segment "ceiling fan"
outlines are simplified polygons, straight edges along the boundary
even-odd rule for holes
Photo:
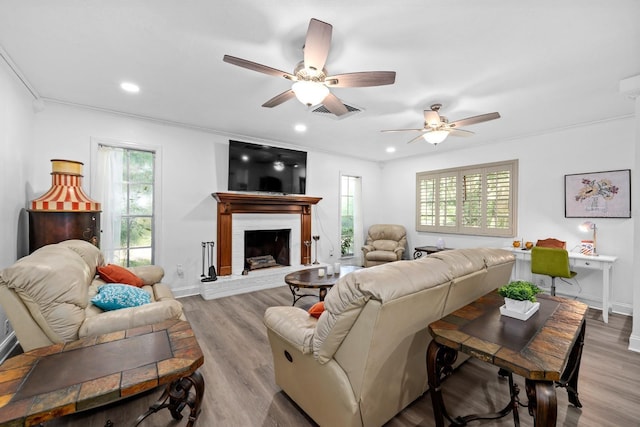
[[[450,135],[455,136],[470,136],[474,133],[459,127],[471,125],[500,118],[500,114],[497,112],[489,113],[457,120],[453,122],[449,122],[447,117],[439,115],[439,111],[442,106],[441,104],[432,104],[429,110],[424,110],[424,127],[421,129],[406,129],[384,130],[380,132],[400,132],[413,131],[421,132],[420,135],[409,141],[409,143],[417,141],[421,138],[434,145],[441,143]]]
[[[223,61],[231,64],[277,77],[282,77],[293,82],[291,89],[277,95],[266,102],[261,106],[270,108],[277,106],[291,98],[295,97],[307,106],[322,104],[332,113],[338,116],[345,114],[349,111],[341,100],[331,93],[329,88],[336,87],[367,87],[394,84],[396,72],[390,71],[359,72],[333,75],[329,75],[324,67],[330,48],[332,32],[332,25],[312,18],[309,24],[303,49],[303,60],[298,63],[294,69],[293,74],[247,60],[224,54]]]

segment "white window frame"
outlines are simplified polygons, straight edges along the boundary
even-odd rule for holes
[[[518,159],[506,161],[416,173],[416,230],[420,232],[428,232],[501,237],[512,237],[517,235],[517,199],[518,177]],[[507,199],[508,213],[502,217],[508,222],[506,227],[496,227],[489,225],[488,219],[490,215],[487,210],[489,200],[496,200],[497,196],[492,198],[487,190],[487,177],[493,177],[495,172],[509,172],[509,179]],[[463,221],[464,191],[464,176],[480,175],[481,186],[480,219],[478,226],[465,226]],[[450,186],[448,193],[444,184],[455,181],[455,185]],[[448,203],[448,210],[442,207]],[[428,185],[431,191],[425,191]]]
[[[153,225],[154,223],[152,242],[152,263],[156,265],[162,265],[163,261],[163,242],[161,241],[163,234],[161,231],[163,222],[162,219],[162,189],[159,183],[162,182],[162,147],[157,145],[144,144],[116,139],[100,137],[90,137],[91,157],[90,180],[90,187],[92,192],[96,192],[93,186],[96,180],[96,168],[92,166],[97,164],[98,152],[99,145],[105,145],[124,149],[154,152],[155,156],[154,165],[154,183],[153,206]]]

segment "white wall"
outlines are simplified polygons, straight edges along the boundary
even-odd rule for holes
[[[493,144],[468,150],[429,155],[422,157],[388,162],[383,169],[383,192],[386,196],[385,216],[388,221],[404,224],[408,229],[409,257],[414,246],[435,244],[438,237],[443,237],[447,246],[457,248],[483,246],[501,247],[510,245],[513,239],[427,233],[415,231],[415,172],[514,159],[519,159],[518,237],[531,241],[551,237],[566,240],[568,250],[590,236],[580,233],[578,226],[585,219],[564,217],[564,175],[568,174],[633,168],[634,138],[634,120],[629,118],[570,129]],[[598,251],[603,254],[619,256],[614,268],[612,296],[615,311],[630,313],[633,293],[631,280],[633,259],[633,219],[593,218],[598,227]],[[578,278],[582,290],[578,297],[601,302],[601,271],[580,270]],[[577,296],[579,288],[559,284],[558,292]],[[453,137],[444,144],[455,144]]]
[[[0,60],[0,192],[2,203],[0,203],[0,269],[13,264],[17,258],[28,250],[28,244],[26,232],[26,209],[27,176],[31,167],[31,156],[33,152],[33,121],[32,96],[20,82],[2,60]],[[0,310],[0,350],[6,349],[5,316]],[[0,359],[4,355],[0,352]]]
[[[216,241],[216,215],[217,205],[210,193],[227,190],[228,137],[205,132],[122,116],[50,103],[37,117],[35,126],[36,148],[32,162],[34,169],[29,200],[43,194],[50,186],[50,159],[59,158],[80,161],[85,164],[83,186],[90,195],[91,140],[120,141],[157,149],[161,158],[161,203],[157,206],[160,226],[156,236],[158,249],[155,263],[165,268],[165,281],[170,284],[177,295],[185,295],[199,292],[201,268],[201,241]],[[376,163],[340,157],[320,152],[308,151],[307,195],[324,197],[319,204],[313,207],[312,233],[321,235],[318,247],[318,259],[328,261],[339,256],[339,171],[361,175],[367,186],[365,207],[372,222],[381,220],[375,195],[379,190],[380,169]],[[177,264],[183,265],[184,277],[177,276]],[[334,258],[329,256],[333,248]]]

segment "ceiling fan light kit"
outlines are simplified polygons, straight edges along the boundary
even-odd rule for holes
[[[328,87],[321,83],[310,81],[302,81],[293,82],[292,89],[297,99],[302,103],[308,106],[311,106],[319,104],[326,98],[330,91]]]
[[[447,130],[435,130],[435,131],[424,133],[422,136],[424,140],[431,144],[436,145],[444,141],[449,135],[449,131]]]

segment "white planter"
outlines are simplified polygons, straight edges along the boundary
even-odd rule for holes
[[[535,314],[538,310],[540,306],[540,302],[533,303],[527,300],[523,301],[514,300],[509,298],[504,298],[506,304],[500,307],[500,312],[502,315],[514,318],[525,321]]]
[[[514,312],[525,313],[529,311],[534,305],[531,301],[527,300],[521,301],[504,297],[505,305],[507,310]]]

